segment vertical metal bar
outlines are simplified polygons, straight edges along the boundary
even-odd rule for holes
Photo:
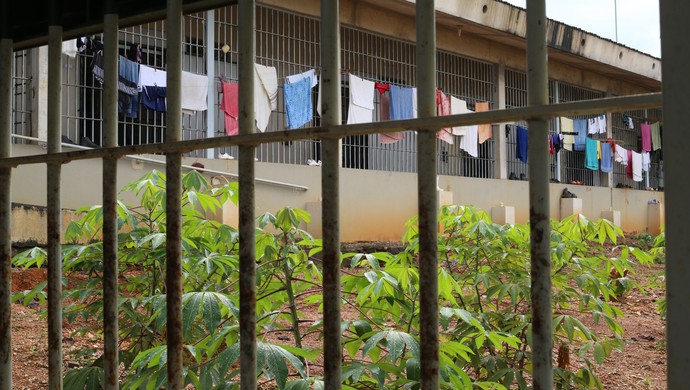
[[[0,169],[0,183],[4,183],[0,188],[0,390],[12,390],[11,305],[11,203],[11,167]],[[2,2],[0,10],[0,158],[11,157],[12,105],[12,78],[13,42],[10,38],[9,15],[9,2]]]
[[[438,209],[436,173],[437,169],[437,146],[435,131],[418,131],[418,140],[418,175],[419,250],[420,294],[420,362],[421,369],[420,378],[421,390],[439,389],[438,322],[438,297],[437,216]],[[434,117],[436,113],[435,101],[436,79],[436,49],[435,0],[416,0],[416,31],[417,97],[418,117]]]
[[[217,92],[215,76],[215,58],[216,48],[214,28],[215,26],[215,10],[210,10],[205,13],[206,17],[205,24],[206,46],[205,45],[206,57],[206,70],[209,82],[208,105],[208,109],[205,111],[207,131],[206,138],[213,138],[215,135],[216,125],[215,121],[216,117],[216,100]],[[215,149],[209,148],[206,152],[206,158],[215,158]]]
[[[341,388],[341,371],[342,349],[340,335],[341,318],[340,265],[339,187],[340,160],[341,150],[339,139],[322,139],[323,153],[323,164],[321,172],[322,188],[323,275],[324,281],[324,369],[325,389],[334,390]],[[321,122],[322,126],[341,125],[341,84],[340,61],[340,33],[339,0],[321,0],[321,72],[322,92]]]
[[[561,181],[561,157],[562,153],[555,153],[555,179]],[[560,103],[560,98],[559,83],[558,81],[554,80],[554,98],[556,103]],[[560,126],[560,120],[555,120],[556,132],[558,135],[561,131]]]
[[[552,389],[552,323],[551,290],[550,237],[549,204],[549,196],[548,123],[547,119],[528,119],[529,136],[530,140],[528,149],[529,159],[530,234],[531,270],[532,330],[533,369],[534,389]],[[527,55],[528,105],[548,105],[548,71],[547,58],[545,0],[527,0]]]
[[[168,354],[167,358],[168,380],[168,388],[174,390],[180,390],[184,387],[183,366],[182,305],[181,222],[181,153],[167,153],[166,158],[166,253],[167,332]],[[182,50],[182,0],[167,0],[167,55],[166,59],[167,67],[167,113],[166,142],[172,142],[181,140],[182,126],[181,93]]]
[[[687,387],[687,374],[690,370],[690,335],[687,331],[687,325],[690,321],[690,309],[687,304],[689,269],[686,257],[690,250],[689,234],[687,221],[690,217],[690,210],[687,206],[687,201],[690,197],[690,184],[687,180],[688,159],[685,152],[690,149],[690,141],[682,130],[686,127],[688,93],[690,92],[690,80],[687,76],[687,65],[690,58],[690,42],[681,38],[682,34],[687,28],[687,21],[690,16],[690,2],[678,2],[667,0],[660,0],[661,47],[663,58],[662,76],[664,131],[663,141],[665,177],[665,187],[666,215],[667,262],[666,267],[667,289],[667,354],[668,360],[667,385],[670,390]]]
[[[118,381],[119,366],[118,353],[118,257],[117,232],[117,158],[104,158],[102,162],[103,175],[102,180],[103,212],[103,280],[104,342],[104,389],[109,390],[115,390],[119,388]],[[110,0],[105,2],[106,12],[104,19],[104,59],[103,116],[103,147],[116,147],[118,143],[118,27],[119,22],[114,0]]]
[[[49,374],[48,383],[49,389],[62,389],[62,306],[61,297],[62,289],[61,222],[61,165],[57,163],[49,163],[47,167],[47,229],[48,249],[48,356]],[[48,133],[47,137],[48,153],[59,153],[61,149],[61,110],[62,94],[61,90],[62,62],[62,27],[59,22],[59,1],[53,0],[50,4],[50,17],[48,51],[48,95],[49,95],[47,111]]]
[[[254,210],[255,206],[255,163],[254,159],[255,147],[250,145],[241,145],[238,150],[239,192],[240,276],[240,371],[242,390],[256,390],[256,362],[257,358],[256,343],[256,303],[255,220]],[[254,0],[239,0],[238,28],[239,46],[238,52],[239,62],[238,68],[239,90],[239,134],[250,134],[255,132],[254,89],[256,46],[256,6]]]

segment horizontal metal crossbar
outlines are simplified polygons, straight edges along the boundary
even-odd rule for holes
[[[375,133],[387,133],[405,130],[430,131],[452,126],[461,126],[477,124],[510,122],[540,118],[547,119],[559,116],[574,116],[628,110],[660,107],[662,103],[662,92],[654,93],[605,98],[555,104],[514,108],[464,114],[358,124],[314,127],[301,129],[249,134],[201,139],[97,149],[14,157],[0,160],[0,167],[14,167],[25,164],[48,163],[65,163],[69,161],[107,157],[118,158],[133,154],[166,153],[170,152],[184,153],[196,150],[223,146],[246,145],[257,145],[265,143],[321,138],[337,138]]]

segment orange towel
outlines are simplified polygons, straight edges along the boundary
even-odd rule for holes
[[[491,124],[479,124],[478,127],[478,143],[481,144],[492,137],[492,128]],[[475,105],[475,112],[489,111],[489,102],[477,102]]]

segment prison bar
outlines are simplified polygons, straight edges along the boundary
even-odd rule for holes
[[[418,132],[417,174],[418,192],[419,246],[420,334],[420,388],[426,390],[434,390],[439,388],[438,305],[438,264],[437,219],[438,207],[436,178],[437,168],[436,132],[432,131]],[[416,5],[417,69],[417,103],[419,119],[427,119],[436,116],[436,47],[435,0],[417,0]]]
[[[688,75],[688,64],[690,60],[690,44],[682,35],[687,29],[687,21],[690,16],[690,2],[677,2],[669,0],[660,0],[661,47],[663,58],[662,74],[664,129],[663,147],[665,151],[666,185],[666,228],[667,241],[666,266],[667,327],[666,331],[667,349],[667,388],[674,389],[687,388],[690,369],[690,334],[687,327],[690,322],[690,308],[688,304],[688,281],[690,277],[688,258],[690,247],[688,224],[690,220],[690,208],[687,203],[690,198],[690,182],[687,174],[689,166],[687,152],[690,148],[690,139],[687,134],[688,103],[690,94],[690,79]]]
[[[662,105],[662,93],[650,93],[617,97],[611,97],[582,101],[523,107],[464,114],[379,122],[333,126],[322,126],[256,134],[244,134],[206,139],[186,140],[176,142],[126,146],[115,148],[105,148],[38,155],[18,156],[0,160],[0,166],[9,166],[14,167],[25,164],[33,164],[51,162],[63,162],[105,157],[120,157],[132,154],[148,154],[168,152],[185,152],[212,147],[242,145],[256,145],[264,143],[290,141],[318,138],[324,139],[375,133],[388,133],[408,130],[435,131],[441,128],[487,123],[511,122],[537,117],[552,118],[558,116],[582,115],[600,113],[604,111],[619,111],[657,107]]]
[[[61,162],[49,162],[47,166],[47,248],[48,268],[47,272],[48,318],[48,389],[62,389],[62,272],[61,234],[62,230],[61,211],[61,175],[62,169]],[[50,18],[48,52],[50,60],[48,64],[48,93],[51,98],[48,102],[47,112],[48,130],[48,153],[61,153],[61,138],[62,128],[61,113],[62,95],[61,91],[62,73],[62,43],[63,33],[61,23],[60,6],[58,1],[51,1],[49,11]]]
[[[240,375],[241,379],[240,388],[244,390],[255,390],[257,382],[256,310],[256,284],[255,223],[255,162],[254,157],[255,147],[250,144],[240,146],[238,152],[239,190],[239,277],[240,299]],[[255,133],[254,88],[256,46],[255,45],[256,13],[254,0],[241,0],[239,4],[239,50],[238,79],[247,81],[238,84],[239,115],[238,120],[240,136]]]
[[[181,308],[181,279],[179,264],[181,239],[179,234],[181,153],[213,144],[240,145],[240,229],[241,343],[242,389],[256,388],[256,352],[254,300],[254,145],[271,141],[320,137],[333,141],[345,135],[418,129],[424,133],[420,140],[420,146],[432,138],[436,129],[452,125],[501,122],[526,118],[541,131],[540,124],[556,115],[571,115],[600,112],[602,108],[612,110],[655,106],[661,103],[661,94],[653,94],[552,105],[546,105],[541,94],[546,67],[545,52],[539,24],[544,24],[544,0],[532,0],[528,3],[530,31],[528,36],[530,59],[528,68],[535,72],[531,80],[530,107],[425,119],[433,114],[423,107],[419,119],[360,125],[339,126],[335,123],[322,127],[253,136],[253,83],[242,83],[240,87],[240,136],[198,141],[179,141],[180,123],[175,120],[181,117],[179,87],[181,68],[175,57],[180,58],[181,1],[168,1],[168,22],[172,25],[168,45],[168,88],[169,106],[168,139],[164,144],[60,153],[60,111],[61,45],[62,31],[53,8],[49,33],[49,89],[51,96],[48,115],[49,129],[47,155],[10,158],[10,126],[11,108],[9,104],[11,75],[10,54],[0,58],[0,144],[0,179],[10,180],[10,167],[30,163],[48,163],[49,269],[49,387],[57,389],[62,387],[61,364],[61,331],[60,176],[62,163],[77,159],[96,158],[115,159],[130,153],[167,152],[168,191],[167,195],[168,229],[167,255],[168,307],[168,388],[182,388],[181,344],[181,328],[169,325]],[[685,300],[688,271],[683,259],[690,250],[686,227],[690,211],[685,205],[690,189],[685,177],[686,158],[680,151],[690,148],[690,141],[681,131],[668,131],[664,141],[669,159],[667,205],[674,211],[668,215],[668,328],[669,388],[682,388],[685,384],[685,374],[690,368],[690,338],[683,324],[690,319]],[[690,51],[687,43],[674,45],[670,40],[661,46],[665,55],[664,76],[664,92],[669,97],[663,102],[666,124],[671,129],[682,129],[685,125],[687,92],[690,88],[690,82],[685,73]],[[4,263],[0,269],[0,308],[9,308],[9,237],[10,203],[9,186],[4,186],[0,191],[0,233],[5,233],[0,243]],[[241,79],[253,78],[255,13],[253,1],[242,1],[240,5],[242,28],[240,71]],[[690,4],[678,5],[667,0],[661,0],[662,36],[667,38],[684,29],[684,20],[690,13]],[[9,329],[9,309],[0,313],[0,362],[2,366],[0,386],[3,390],[11,388],[11,336]],[[551,388],[551,379],[550,342],[543,338],[552,335],[541,327],[541,342],[535,342],[533,350],[541,365],[534,370],[535,388]],[[544,220],[535,204],[544,203],[544,189],[547,179],[543,172],[530,169],[531,221],[538,224]],[[432,367],[438,364],[438,356],[424,351],[421,364],[428,364],[423,384],[423,388],[437,388]],[[540,289],[544,290],[550,275],[541,264],[533,273],[533,283],[541,283]],[[539,145],[530,148],[531,166],[543,160]],[[418,14],[433,9],[433,0],[417,2]],[[11,52],[12,40],[3,38],[0,42],[0,54]],[[544,248],[537,246],[532,232],[533,267]],[[535,291],[535,305],[545,303],[547,291]],[[420,96],[426,96],[431,81],[420,80]],[[427,221],[419,236],[437,228]],[[542,312],[535,309],[535,320],[547,321]],[[428,78],[428,66],[420,63],[421,71]],[[421,36],[417,44],[429,44],[427,36]],[[419,175],[429,174],[428,169],[420,164]],[[109,32],[118,21],[108,18]],[[419,16],[418,28],[430,16]],[[427,322],[423,322],[421,333],[429,331]],[[115,238],[108,234],[106,239],[116,246]],[[420,189],[420,215],[424,200]],[[435,268],[435,257],[429,263]]]
[[[0,390],[12,390],[12,368],[11,295],[11,262],[12,250],[11,227],[11,167],[2,167],[0,171],[0,195]],[[10,36],[8,2],[1,2],[0,7],[0,158],[7,158],[11,156],[12,109],[12,63],[13,55],[12,48],[13,42]]]
[[[117,185],[117,158],[109,157],[104,157],[102,162],[103,178],[102,184],[103,210],[103,295],[104,381],[104,390],[115,390],[119,388],[118,327],[118,270]],[[104,77],[103,96],[104,132],[103,145],[107,147],[118,147],[118,17],[114,0],[107,0],[104,4],[106,11],[104,18]]]
[[[336,390],[341,388],[341,363],[342,359],[341,330],[340,239],[339,208],[340,174],[340,139],[336,138],[322,139],[323,155],[323,165],[321,170],[322,190],[322,209],[323,281],[324,371],[324,385],[326,390]],[[322,123],[328,126],[338,126],[341,122],[341,112],[340,39],[339,0],[321,0],[321,42],[330,42],[330,45],[323,45],[321,51],[322,81]]]
[[[527,118],[531,141],[529,145],[529,196],[530,246],[531,268],[530,277],[531,281],[532,345],[532,368],[533,386],[535,390],[547,390],[553,387],[552,337],[551,276],[551,236],[549,201],[549,178],[550,174],[548,145],[547,141],[548,131],[548,120],[544,117]],[[545,0],[527,0],[527,58],[528,106],[548,104],[548,75],[546,33],[546,13]]]

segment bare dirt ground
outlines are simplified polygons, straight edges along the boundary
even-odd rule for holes
[[[664,291],[658,288],[647,288],[643,291],[634,290],[613,304],[626,314],[619,320],[625,332],[626,349],[622,352],[615,351],[597,370],[605,389],[666,389],[666,372],[665,321],[655,311],[655,302],[664,296]],[[12,304],[13,358],[13,379],[14,389],[22,390],[47,388],[48,367],[47,338],[47,326],[46,319],[40,317],[39,312],[41,308],[38,304],[33,304],[28,307],[20,304]],[[76,349],[86,347],[93,348],[96,355],[101,347],[98,337],[90,332],[80,336],[72,333],[84,324],[69,324],[65,322],[63,326],[63,347],[65,368],[73,367],[79,364],[79,358],[72,353]],[[45,269],[15,270],[13,274],[12,291],[26,290],[45,280],[46,274]],[[663,274],[663,265],[655,265],[650,268],[638,267],[636,273],[629,276],[644,286],[648,286],[654,277]],[[291,333],[286,331],[266,335],[267,341],[283,343],[290,339]],[[306,319],[314,320],[320,316],[316,307],[302,307],[301,310]],[[314,336],[307,336],[303,342],[307,345],[317,346],[321,341]],[[309,368],[312,374],[322,372],[321,361],[316,361]],[[354,310],[344,306],[344,317],[355,316]],[[597,330],[604,331],[604,327],[600,325]],[[262,387],[272,387],[266,382]],[[310,324],[307,320],[304,331]]]

